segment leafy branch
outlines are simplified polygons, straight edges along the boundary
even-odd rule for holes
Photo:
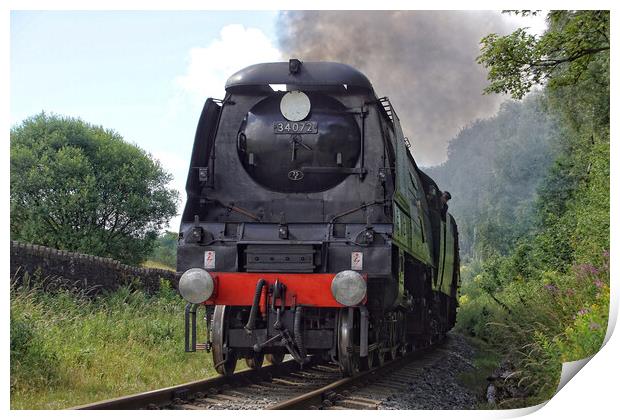
[[[486,93],[506,93],[519,100],[534,86],[548,81],[550,87],[576,83],[597,54],[609,52],[609,11],[553,11],[548,14],[549,28],[542,36],[530,35],[523,27],[506,36],[491,34],[481,39],[481,54],[477,58],[477,62],[488,68],[488,79],[490,83],[484,91]],[[523,11],[518,13],[524,15]]]

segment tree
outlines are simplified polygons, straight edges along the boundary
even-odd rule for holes
[[[493,34],[483,39],[479,62],[488,67],[490,84],[486,92],[510,93],[515,98],[522,98],[534,84],[544,83],[540,105],[531,109],[542,118],[554,121],[550,137],[521,115],[515,119],[525,130],[509,142],[513,128],[498,133],[498,157],[492,173],[498,189],[484,185],[485,192],[503,191],[499,199],[488,203],[480,200],[480,210],[472,206],[481,217],[473,218],[478,234],[476,240],[488,248],[476,272],[470,269],[465,273],[474,280],[464,287],[464,298],[459,313],[459,327],[485,341],[514,364],[519,387],[530,394],[528,405],[550,398],[556,390],[561,362],[591,356],[602,344],[609,311],[608,283],[609,279],[609,125],[609,11],[553,11],[547,17],[549,27],[542,37],[531,36],[523,28],[503,38]],[[537,141],[547,138],[552,165],[540,166],[535,160],[539,155]],[[527,199],[531,217],[525,224],[518,207]],[[519,180],[525,180],[536,189],[523,189],[531,195],[518,193]],[[458,171],[448,171],[450,178],[478,181],[464,176]],[[529,95],[521,103],[524,107],[535,95]],[[476,143],[470,141],[468,147],[476,147]],[[478,167],[478,161],[470,159]]]
[[[485,91],[509,93],[516,98],[522,98],[535,83],[547,82],[545,91],[547,111],[558,119],[558,141],[555,162],[539,188],[536,209],[538,222],[536,239],[537,258],[545,267],[559,271],[568,271],[574,261],[602,263],[603,250],[609,250],[609,124],[610,120],[609,59],[609,11],[599,10],[552,11],[547,15],[548,29],[541,37],[530,35],[522,28],[502,38],[493,33],[482,40],[482,52],[477,60],[488,68],[490,84]]]
[[[173,268],[176,268],[177,245],[178,239],[178,233],[169,231],[166,231],[158,237],[156,241],[156,244],[149,258],[154,261],[161,263]]]
[[[11,239],[114,258],[129,264],[139,264],[152,250],[158,233],[175,213],[179,193],[167,188],[171,175],[164,171],[159,162],[137,146],[128,143],[116,132],[75,119],[42,113],[25,120],[10,131],[11,165],[10,196],[11,212],[10,221]]]
[[[595,10],[571,11],[551,11],[547,18],[550,27],[542,36],[530,35],[523,27],[506,36],[491,34],[481,40],[481,54],[477,61],[489,69],[488,78],[491,84],[485,89],[485,93],[507,93],[520,100],[533,86],[548,80],[551,87],[576,84],[591,64],[596,55],[602,53],[609,54],[610,45],[609,36],[610,26],[609,11]],[[529,14],[525,11],[516,13]]]

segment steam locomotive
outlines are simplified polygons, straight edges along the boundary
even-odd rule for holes
[[[197,127],[186,186],[187,201],[181,220],[176,267],[181,274],[179,292],[188,303],[185,312],[185,351],[211,350],[216,371],[226,376],[234,372],[238,359],[244,359],[250,368],[260,368],[265,358],[272,364],[280,364],[287,353],[303,366],[313,356],[336,362],[347,376],[440,339],[455,323],[459,279],[458,227],[447,209],[448,192],[441,192],[435,182],[416,166],[396,113],[387,97],[377,97],[369,80],[361,72],[345,64],[329,62],[303,62],[293,58],[288,62],[257,64],[238,71],[227,80],[224,100],[206,100]],[[205,308],[206,342],[197,343],[197,309]]]

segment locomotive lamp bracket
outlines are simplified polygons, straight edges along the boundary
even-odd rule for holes
[[[278,228],[278,235],[280,239],[288,239],[289,235],[288,225],[286,223],[285,216],[284,212],[280,212],[280,222]]]
[[[292,74],[297,74],[301,70],[302,62],[301,60],[297,59],[290,59],[289,62],[289,73]]]
[[[200,182],[207,182],[209,179],[209,168],[207,167],[199,167],[197,168],[198,172],[198,177]]]
[[[366,223],[363,234],[363,238],[362,239],[364,244],[370,244],[374,241],[375,237],[375,233],[371,222],[372,208],[365,208],[364,210],[366,214]]]
[[[203,233],[203,229],[200,227],[193,227],[191,233],[190,238],[188,238],[188,243],[189,242],[200,243],[202,240]]]
[[[194,215],[194,224],[190,231],[186,241],[190,243],[198,243],[202,242],[204,235],[204,231],[203,229],[200,225],[199,217],[198,215]]]
[[[282,239],[288,239],[288,234],[289,234],[288,230],[288,226],[284,224],[285,225],[279,225],[278,232],[279,238]]]

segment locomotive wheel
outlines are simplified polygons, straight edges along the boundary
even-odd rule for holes
[[[356,323],[355,308],[343,308],[339,311],[338,322],[338,358],[343,376],[354,376],[359,370],[360,363],[359,350],[359,323]]]
[[[261,368],[263,364],[264,360],[264,355],[262,352],[258,353],[254,352],[253,356],[245,357],[245,359],[246,365],[250,368],[256,370]]]
[[[214,367],[218,373],[225,376],[229,376],[233,374],[237,363],[237,356],[235,351],[227,347],[227,310],[225,305],[216,305],[213,316],[212,327],[212,350]]]
[[[275,353],[266,355],[266,358],[269,363],[273,365],[277,365],[281,364],[283,360],[285,355],[285,354],[281,352],[279,353]]]
[[[392,360],[396,360],[398,357],[399,353],[398,346],[393,346],[395,347],[391,347],[388,353],[389,355],[389,359]]]
[[[384,352],[382,352],[380,348],[377,348],[374,352],[373,350],[372,359],[372,366],[375,367],[379,367],[384,365],[385,361],[385,356]]]

